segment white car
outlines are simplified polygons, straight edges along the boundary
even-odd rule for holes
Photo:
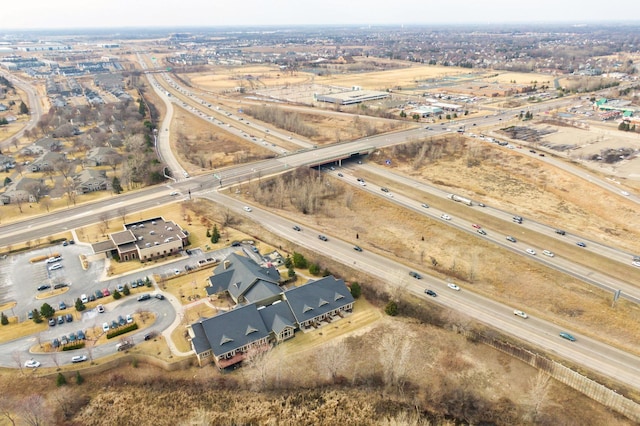
[[[62,264],[58,263],[56,263],[48,267],[49,271],[58,270],[56,269],[61,269],[63,267]]]
[[[250,212],[252,211],[251,207],[247,206],[245,206],[243,207],[245,211]]]
[[[536,255],[536,254],[535,250],[531,249],[532,248],[528,248],[527,247],[526,252],[531,255]]]
[[[129,314],[127,314],[126,317],[126,322],[129,324],[133,322],[133,319],[131,315]]]
[[[453,283],[449,283],[448,286],[449,288],[454,290],[456,291],[460,291],[460,287]]]
[[[640,261],[633,261],[632,264],[633,266],[640,267]]]
[[[441,219],[446,220],[451,220],[451,217],[450,216],[446,214],[442,214],[441,217]]]
[[[106,322],[104,322],[102,326],[103,332],[108,332],[109,330],[109,324]]]
[[[516,315],[526,319],[527,317],[528,319],[528,315],[524,312],[520,310],[514,310],[514,315]]]
[[[550,257],[554,257],[555,256],[554,253],[548,250],[543,250],[543,254]]]
[[[177,196],[178,194],[178,192],[177,191],[173,191],[168,195],[173,196]]]
[[[98,313],[104,313],[105,311],[105,309],[103,305],[102,304],[98,304],[96,308]]]
[[[27,361],[26,361],[24,365],[27,368],[36,368],[40,366],[41,364],[41,363],[32,359]]]
[[[77,356],[73,356],[71,360],[72,363],[78,363],[83,362],[87,360],[87,356],[85,355],[79,355]]]

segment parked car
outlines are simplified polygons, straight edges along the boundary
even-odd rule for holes
[[[124,286],[122,284],[118,284],[116,287],[116,290],[121,293],[124,291]]]
[[[102,326],[103,332],[108,332],[109,330],[109,324],[106,322],[104,322]]]
[[[55,326],[56,324],[56,320],[54,318],[50,318],[48,321],[49,326]]]
[[[110,295],[110,293],[109,289],[105,288],[102,291],[103,297],[106,297]]]
[[[566,332],[560,332],[559,335],[564,338],[570,341],[576,341],[575,337],[570,334]]]
[[[83,330],[78,330],[77,335],[78,339],[80,340],[84,340],[86,339],[86,335]]]
[[[72,322],[73,320],[73,315],[69,313],[68,312],[65,316],[66,323],[67,322]]]
[[[82,294],[80,298],[80,299],[83,304],[88,303],[89,299],[86,294]]]
[[[66,283],[59,283],[54,285],[54,289],[59,289],[68,287],[68,284]]]
[[[43,291],[51,288],[51,286],[47,284],[43,284],[38,287],[37,288],[38,291]]]
[[[64,324],[65,321],[63,316],[61,315],[60,314],[57,318],[57,323],[60,324]]]
[[[59,347],[60,346],[60,342],[58,338],[54,338],[52,341],[51,346],[55,349]]]
[[[118,324],[119,326],[123,326],[127,323],[124,317],[120,316],[118,318]]]
[[[61,345],[63,345],[63,346],[69,343],[68,339],[66,335],[62,335],[64,336],[61,336],[60,341]]]
[[[55,256],[53,257],[49,257],[46,261],[47,264],[50,264],[58,262],[62,260],[63,259],[59,256]]]
[[[76,337],[75,333],[71,333],[69,336],[68,341],[69,339],[69,343],[74,343],[77,339],[77,335]]]
[[[62,310],[66,309],[66,303],[64,301],[60,301],[59,304],[59,309]]]
[[[524,312],[520,310],[514,310],[514,315],[516,315],[526,319],[527,317],[528,319],[528,315]]]
[[[460,287],[453,283],[449,283],[447,286],[451,289],[455,290],[456,291],[460,291]]]
[[[133,316],[132,318],[131,314],[127,314],[126,317],[126,323],[128,324],[133,323]]]
[[[59,269],[61,269],[63,267],[62,264],[58,263],[56,263],[48,267],[49,271],[53,271]]]
[[[166,297],[162,294],[160,293],[156,293],[158,294],[155,294],[155,298],[160,300],[164,300],[165,298]]]
[[[429,289],[425,289],[425,293],[430,296],[435,297],[437,296],[436,292],[433,292],[435,291]]]
[[[104,297],[101,291],[100,290],[96,290],[95,293],[96,300],[97,299]]]
[[[97,305],[96,309],[98,313],[104,313],[105,311],[105,309],[103,305],[102,304],[98,304],[100,305]]]
[[[87,360],[87,356],[85,355],[79,355],[71,357],[71,361],[73,363],[78,363],[83,362]]]

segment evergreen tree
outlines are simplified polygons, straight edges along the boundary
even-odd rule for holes
[[[288,277],[290,278],[294,278],[296,275],[296,273],[293,267],[289,267],[291,268],[288,268]]]
[[[22,100],[19,108],[20,110],[20,114],[29,114],[29,109],[26,104],[25,104]]]
[[[112,188],[114,192],[114,193],[119,194],[123,191],[123,189],[119,180],[118,177],[114,176],[112,182]]]
[[[361,294],[361,286],[356,282],[355,282],[351,284],[350,289],[351,294],[355,300],[356,299],[359,298]]]
[[[80,298],[77,298],[75,302],[75,307],[78,312],[81,312],[85,310],[86,308],[86,306],[82,302]]]
[[[216,224],[214,224],[214,225],[211,237],[211,242],[215,244],[216,242],[217,244],[220,239],[220,233],[218,229]]]
[[[129,284],[125,284],[123,289],[123,293],[126,297],[127,296],[130,294],[130,289],[128,285]]]
[[[1,313],[0,314],[0,324],[4,325],[8,325],[9,323],[8,317],[3,312]]]
[[[84,378],[81,376],[79,371],[77,371],[76,374],[76,384],[80,385],[84,382]]]
[[[60,387],[67,384],[65,376],[61,373],[58,373],[57,377],[56,378],[56,386],[59,387]]]
[[[112,295],[115,300],[119,300],[122,296],[122,294],[116,289],[113,293]]]
[[[51,318],[55,314],[55,310],[47,303],[44,303],[41,307],[40,312],[43,317],[47,318]]]
[[[396,302],[392,300],[387,303],[387,304],[385,308],[385,313],[390,316],[397,316],[398,314],[398,307]]]
[[[42,317],[39,310],[35,309],[32,311],[33,317],[33,321],[37,324],[42,323],[43,321]]]

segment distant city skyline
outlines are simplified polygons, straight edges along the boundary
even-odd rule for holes
[[[184,0],[169,3],[145,0],[115,0],[98,2],[73,0],[25,0],[3,2],[0,15],[0,31],[52,29],[140,28],[250,26],[337,25],[504,24],[533,24],[556,23],[581,24],[628,21],[640,22],[640,1],[622,1],[611,3],[593,0],[583,0],[578,3],[563,1],[541,0],[530,3],[511,0],[454,0],[438,2],[427,0],[415,2],[394,2],[378,0],[323,0],[319,1],[287,0],[252,0],[234,1]]]

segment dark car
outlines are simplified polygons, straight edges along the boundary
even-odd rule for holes
[[[577,245],[581,247],[586,247],[586,244],[583,242],[576,242],[576,246]]]
[[[338,174],[339,177],[343,177],[343,174],[342,173],[338,173]]]
[[[75,244],[75,241],[73,240],[69,240],[69,244],[71,245]]]
[[[301,231],[301,228],[299,226],[295,225],[294,224],[293,229],[296,231]]]
[[[58,348],[60,346],[60,342],[58,338],[54,338],[51,345],[54,348]]]
[[[156,333],[154,332],[150,332],[144,335],[144,340],[146,341],[151,340],[154,336],[155,338]]]
[[[51,288],[51,286],[47,284],[42,284],[44,285],[40,285],[37,289],[39,291],[41,291],[46,290]]]
[[[96,300],[96,298],[94,294],[93,294],[89,296],[89,301],[92,302]]]
[[[321,234],[317,236],[319,237],[318,238],[323,241],[328,241],[328,238],[325,236]]]
[[[73,321],[73,317],[72,314],[69,313],[65,315],[65,318],[66,322],[71,322]]]
[[[353,247],[354,250],[360,252],[364,251],[363,250],[362,248],[356,245],[356,246]]]
[[[428,295],[434,297],[438,296],[437,295],[433,290],[427,289],[426,288],[425,293]]]
[[[416,279],[421,279],[421,275],[416,272],[412,271],[411,272],[410,270],[409,275],[415,278]]]
[[[576,341],[575,337],[570,334],[566,332],[560,332],[559,335],[564,338],[568,340],[573,342]]]
[[[120,326],[124,326],[126,323],[126,319],[125,321],[124,317],[120,316],[118,318],[118,323]]]
[[[69,336],[69,343],[72,343],[76,341],[77,339],[77,335],[76,337],[75,333],[71,333]]]
[[[138,295],[137,301],[143,301],[151,299],[151,298],[150,294],[146,293],[139,296]]]
[[[79,330],[77,333],[78,340],[84,340],[86,339],[86,335],[83,330]]]
[[[95,293],[96,300],[97,299],[104,297],[101,291],[100,290],[96,290]]]
[[[381,191],[387,193],[389,192],[389,189],[385,187],[381,187]]]
[[[115,329],[119,326],[117,321],[116,320],[112,320],[110,327],[111,329]]]
[[[561,235],[565,235],[567,233],[563,230],[558,229],[554,232],[557,234]]]
[[[241,246],[241,242],[237,241],[233,241],[231,244],[232,247],[236,247]]]
[[[62,310],[66,309],[66,305],[64,301],[60,301],[62,302],[59,302],[59,309]]]
[[[506,239],[507,240],[511,242],[516,243],[517,241],[514,237],[510,236],[507,236]]]
[[[54,289],[59,289],[68,287],[68,284],[64,283],[54,284]]]
[[[160,300],[164,300],[165,298],[166,297],[162,294],[159,293],[155,295],[155,299],[156,298]]]

